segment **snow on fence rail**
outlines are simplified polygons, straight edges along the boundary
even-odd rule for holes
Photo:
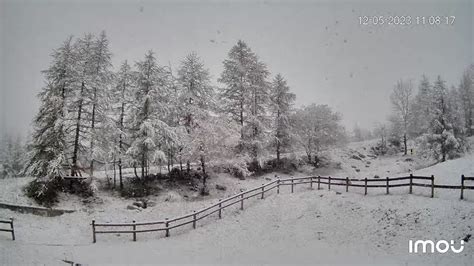
[[[10,232],[12,237],[12,240],[15,240],[14,227],[13,222],[13,218],[8,219],[10,220],[0,220],[0,224],[10,224],[10,229],[6,229],[0,228],[0,231],[6,232]]]
[[[280,192],[280,186],[291,186],[291,193],[293,193],[295,185],[310,184],[310,188],[313,188],[313,184],[317,184],[318,191],[322,185],[327,185],[329,190],[334,186],[345,186],[347,193],[350,187],[364,187],[364,195],[367,195],[368,188],[386,188],[386,194],[389,194],[390,188],[409,186],[409,194],[413,194],[413,187],[431,187],[431,197],[434,198],[434,188],[451,189],[461,189],[461,194],[460,199],[463,199],[463,193],[464,189],[469,189],[474,190],[474,186],[468,186],[464,185],[465,181],[474,181],[474,177],[469,177],[461,176],[461,185],[436,185],[434,182],[434,176],[415,176],[410,173],[410,176],[404,177],[373,179],[340,178],[328,176],[306,177],[279,179],[273,181],[224,199],[220,199],[219,202],[197,211],[181,216],[170,219],[166,218],[165,220],[150,222],[114,223],[97,223],[93,219],[91,224],[92,228],[93,243],[96,243],[96,235],[101,234],[126,233],[132,234],[134,242],[137,238],[137,233],[164,231],[166,237],[170,237],[170,230],[190,224],[195,230],[197,221],[205,218],[217,212],[219,219],[222,218],[222,210],[236,204],[240,203],[240,209],[244,210],[244,201],[253,197],[259,197],[263,200],[266,192],[276,189],[278,195]],[[98,230],[99,228],[121,227],[126,229]],[[414,183],[413,180],[428,180],[432,182],[428,183]],[[409,183],[404,183],[390,184],[390,182],[398,181],[409,180]],[[363,182],[363,184],[355,184],[352,182]],[[384,183],[382,184],[372,184],[374,183]]]

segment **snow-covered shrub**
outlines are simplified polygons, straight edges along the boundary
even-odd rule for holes
[[[35,200],[38,204],[46,206],[50,206],[54,205],[57,201],[58,195],[58,191],[61,191],[61,182],[60,178],[55,178],[51,179],[47,179],[43,180],[39,179],[35,179],[25,186],[24,190],[25,190],[27,196]]]
[[[211,166],[214,172],[219,173],[228,173],[232,175],[233,176],[243,179],[246,177],[250,176],[251,172],[248,169],[246,158],[247,159],[249,158],[245,156],[238,156],[234,159],[224,160],[217,160],[211,163]]]
[[[138,198],[145,197],[155,192],[158,188],[155,183],[156,179],[153,175],[148,177],[142,178],[134,178],[130,179],[121,191],[121,196],[124,197],[131,198],[129,197]]]
[[[296,158],[291,158],[283,157],[285,158],[280,158],[280,161],[275,158],[269,160],[264,163],[263,168],[263,172],[267,172],[280,171],[288,174],[298,170],[298,169],[302,162]]]

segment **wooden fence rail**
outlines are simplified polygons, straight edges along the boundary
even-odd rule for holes
[[[12,240],[15,240],[14,226],[13,222],[13,218],[8,219],[10,220],[0,220],[0,224],[10,224],[10,229],[4,229],[0,228],[0,231],[6,232],[10,232],[12,237]]]
[[[198,221],[218,212],[218,218],[222,219],[222,210],[240,203],[240,210],[244,210],[244,201],[254,197],[265,198],[265,193],[275,189],[280,193],[280,186],[291,186],[291,193],[293,193],[295,185],[309,184],[309,188],[313,189],[313,184],[317,184],[318,191],[322,185],[327,185],[330,191],[331,185],[336,186],[345,186],[346,192],[348,192],[350,187],[364,187],[364,195],[367,195],[368,188],[386,188],[386,194],[390,194],[390,188],[399,187],[409,187],[409,193],[413,194],[413,187],[427,187],[431,188],[431,197],[434,198],[434,188],[451,189],[461,189],[461,194],[460,198],[463,199],[463,190],[468,189],[474,190],[474,186],[468,186],[464,185],[465,181],[474,181],[474,177],[466,177],[462,174],[460,186],[452,185],[435,185],[435,176],[416,176],[412,175],[404,177],[371,179],[343,178],[327,176],[287,178],[283,179],[278,179],[260,186],[220,200],[218,202],[207,207],[188,214],[169,219],[169,218],[159,221],[149,222],[115,223],[97,223],[93,219],[91,224],[92,228],[93,243],[96,243],[96,234],[114,234],[118,233],[131,234],[134,242],[137,238],[137,233],[164,231],[166,237],[170,237],[170,230],[190,224],[191,224],[194,230]],[[427,180],[431,183],[414,183],[413,180]],[[110,230],[96,230],[99,228],[113,228]],[[408,180],[408,183],[396,183],[394,182]],[[358,182],[363,184],[354,184]],[[13,230],[12,235],[14,240]],[[121,228],[126,227],[123,229],[116,229]],[[376,184],[377,182],[382,184]]]

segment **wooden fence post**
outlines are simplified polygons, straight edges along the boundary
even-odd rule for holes
[[[292,176],[291,183],[291,193],[295,192],[294,191],[294,179]]]
[[[364,195],[367,195],[367,176],[364,181],[365,181],[365,191]]]
[[[168,218],[165,218],[166,233],[165,236],[168,237],[169,237],[170,233],[169,235],[169,225]]]
[[[239,209],[243,210],[244,208],[244,194],[242,194],[241,197],[241,208]]]
[[[262,188],[261,199],[264,199],[264,188],[265,188],[264,184],[262,184]]]
[[[313,189],[313,178],[311,175],[310,180],[310,189]]]
[[[10,218],[11,223],[10,221],[11,228],[12,240],[14,241],[15,240],[14,227],[13,222],[13,218]]]
[[[220,220],[222,216],[222,202],[221,204],[222,199],[219,199],[219,206],[218,204],[219,208],[219,211],[218,214]]]
[[[386,177],[386,194],[389,194],[389,177]]]
[[[136,231],[135,233],[136,229],[136,224],[135,226],[136,221],[134,219],[133,222],[133,227],[132,225],[133,231],[133,241],[136,241]]]
[[[193,218],[193,229],[196,229],[196,212],[194,209]]]
[[[95,220],[92,220],[92,225],[93,239],[93,243],[96,243],[96,233],[95,224]]]
[[[410,178],[409,189],[409,194],[412,194],[413,180],[413,176],[414,175],[410,174]]]
[[[278,178],[277,183],[277,194],[281,193],[280,192],[280,178]]]
[[[328,182],[328,190],[332,189],[331,188],[331,178],[329,175]]]
[[[434,175],[431,175],[431,198],[435,197],[434,196]]]
[[[346,178],[346,192],[348,192],[349,183],[349,179],[347,176]]]
[[[320,190],[320,176],[318,176],[318,190]]]
[[[461,190],[460,199],[463,200],[464,183],[465,176],[463,174],[461,177]]]

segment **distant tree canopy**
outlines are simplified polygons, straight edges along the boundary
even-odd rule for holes
[[[441,76],[437,77],[433,84],[430,82],[427,76],[422,76],[417,92],[413,91],[412,86],[410,81],[399,81],[396,85],[391,96],[392,104],[394,108],[394,112],[390,119],[392,136],[403,140],[405,154],[407,154],[407,146],[406,142],[408,138],[414,138],[424,151],[425,150],[437,160],[442,161],[456,157],[468,148],[468,144],[466,137],[473,135],[474,107],[474,88],[473,84],[474,72],[474,68],[472,65],[464,72],[459,86],[449,89]]]

